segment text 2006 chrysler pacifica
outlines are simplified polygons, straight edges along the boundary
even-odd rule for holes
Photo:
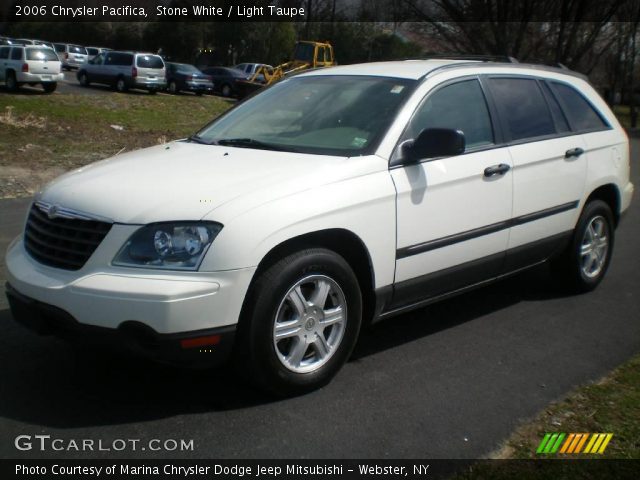
[[[535,66],[448,60],[427,60],[343,66],[305,73],[285,80],[233,108],[188,139],[128,153],[67,173],[47,186],[34,198],[23,233],[11,245],[7,254],[8,279],[7,292],[15,319],[42,332],[80,334],[84,340],[111,340],[163,359],[231,359],[259,385],[281,395],[300,393],[326,384],[348,359],[363,324],[373,319],[389,317],[547,261],[569,289],[588,292],[602,280],[612,255],[615,229],[630,200],[628,138],[606,104],[580,75],[565,70]]]

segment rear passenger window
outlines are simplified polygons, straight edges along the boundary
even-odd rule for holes
[[[564,133],[570,131],[570,128],[568,124],[565,116],[557,101],[551,91],[547,83],[541,83],[543,89],[550,109],[556,126],[556,130],[560,133]]]
[[[575,131],[585,131],[600,130],[610,127],[601,117],[594,108],[583,96],[570,86],[555,82],[551,82],[552,88],[562,104],[569,118],[570,123]]]
[[[446,86],[439,89],[427,97],[426,101],[421,105],[411,121],[407,138],[414,138],[423,130],[427,128],[444,128],[460,130],[464,133],[466,148],[471,148],[494,143],[493,131],[487,105],[482,90],[478,81],[474,79],[463,81]]]
[[[7,47],[0,47],[0,59],[8,59],[9,55],[9,50],[11,50]]]
[[[13,48],[11,54],[11,59],[14,60],[21,60],[22,58],[22,49],[20,48]]]
[[[489,82],[501,116],[505,121],[505,126],[512,140],[520,140],[555,134],[556,132],[552,117],[544,97],[536,80],[532,79],[510,78],[490,78]]]

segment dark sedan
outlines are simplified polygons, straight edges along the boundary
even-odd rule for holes
[[[236,96],[240,93],[236,82],[245,80],[250,77],[247,74],[234,68],[220,67],[208,67],[203,70],[203,72],[212,77],[214,84],[214,91],[220,93],[225,97]]]
[[[174,63],[166,62],[166,73],[167,87],[170,93],[176,94],[182,91],[189,91],[193,92],[197,95],[201,95],[204,93],[212,93],[214,86],[211,76],[205,74],[192,65],[180,63]]]

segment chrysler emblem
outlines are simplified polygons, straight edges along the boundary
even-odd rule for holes
[[[49,219],[53,219],[57,217],[57,215],[59,208],[57,205],[52,205],[48,208],[47,215]]]

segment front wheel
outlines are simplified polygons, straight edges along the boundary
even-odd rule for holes
[[[340,255],[325,249],[315,248],[298,252],[281,259],[258,276],[248,295],[240,327],[238,359],[244,371],[256,385],[279,396],[286,396],[304,393],[325,386],[349,358],[358,337],[361,322],[362,300],[357,278],[348,263]]]
[[[88,76],[85,72],[81,72],[78,76],[78,78],[80,85],[84,87],[88,87],[90,84],[90,82]]]
[[[232,94],[232,89],[230,85],[226,84],[222,86],[221,92],[224,97],[230,97]]]
[[[614,244],[614,220],[612,211],[606,203],[600,200],[595,200],[590,202],[585,206],[576,226],[571,243],[561,257],[552,262],[552,268],[558,279],[562,282],[562,286],[579,293],[594,290],[603,279],[609,266]]]

